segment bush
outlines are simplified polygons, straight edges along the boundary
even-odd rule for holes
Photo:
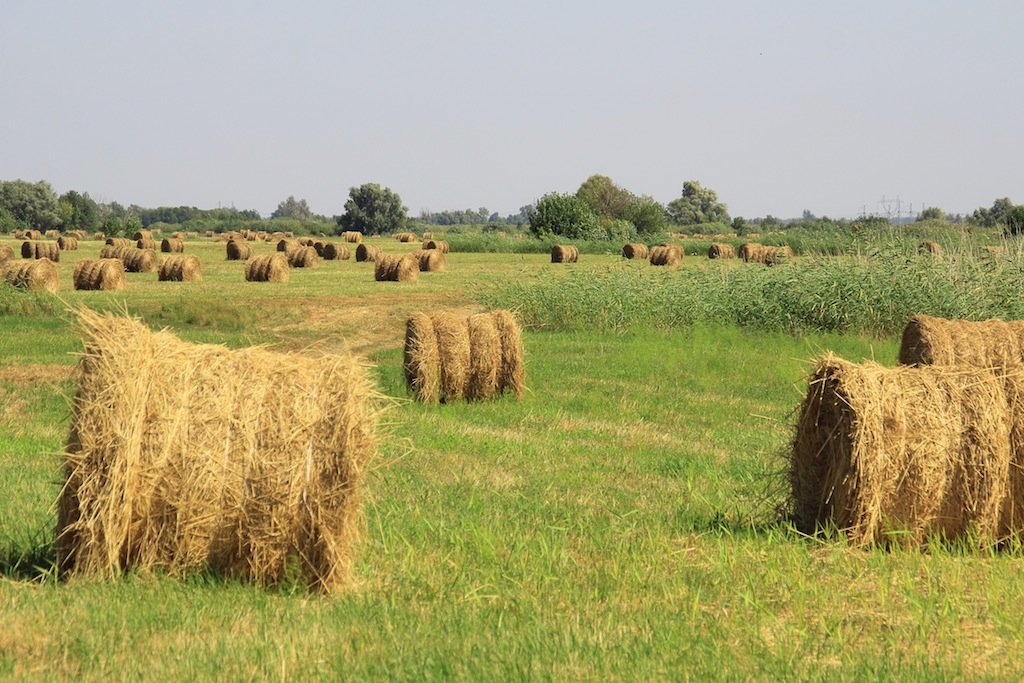
[[[605,239],[607,234],[601,227],[595,214],[583,200],[574,195],[551,193],[541,198],[529,215],[531,232],[538,237],[560,236],[571,240],[584,239]]]

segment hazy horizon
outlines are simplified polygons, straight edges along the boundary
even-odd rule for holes
[[[1015,81],[1024,50],[1015,34],[1024,14],[1018,3],[872,2],[846,6],[780,3],[568,2],[492,7],[467,2],[363,4],[316,2],[257,8],[241,2],[156,4],[119,1],[96,3],[14,1],[0,27],[0,85],[7,96],[0,131],[0,179],[48,180],[58,192],[77,189],[99,200],[146,206],[233,206],[267,215],[288,195],[307,200],[316,214],[341,214],[350,187],[373,181],[397,191],[411,213],[485,207],[506,216],[550,191],[573,192],[588,176],[600,172],[631,191],[666,203],[679,196],[684,181],[697,180],[716,191],[733,216],[795,218],[804,211],[837,217],[886,212],[880,200],[900,198],[903,214],[935,205],[950,213],[968,213],[1002,196],[1021,201],[1023,174],[1014,155],[1024,97]]]

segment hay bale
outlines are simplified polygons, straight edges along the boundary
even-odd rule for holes
[[[40,292],[56,293],[59,288],[59,280],[57,266],[47,258],[24,262],[14,262],[8,266],[4,266],[4,279],[10,285],[17,288]]]
[[[195,255],[174,255],[163,258],[159,264],[158,281],[197,282],[202,280],[202,272],[201,263]]]
[[[173,238],[164,238],[161,242],[160,249],[162,253],[184,253],[184,240],[180,238],[171,237]]]
[[[54,262],[59,262],[61,250],[56,242],[27,241],[22,243],[21,248],[21,257],[29,259],[48,259]]]
[[[290,267],[295,268],[314,268],[318,263],[318,258],[316,250],[310,246],[299,246],[286,252],[286,256]]]
[[[517,319],[511,311],[505,310],[497,310],[492,313],[498,334],[501,350],[501,363],[498,383],[500,392],[509,392],[515,395],[517,399],[522,397],[525,386],[525,357],[521,329]]]
[[[446,261],[445,252],[439,249],[429,249],[427,250],[420,250],[411,254],[417,261],[420,272],[442,272],[446,270]]]
[[[251,258],[246,264],[245,277],[246,281],[285,283],[290,280],[290,269],[286,256],[280,252]]]
[[[374,262],[383,254],[379,247],[372,245],[360,243],[356,248],[355,253],[356,258],[354,259],[358,262]]]
[[[362,241],[363,237],[362,233],[357,231],[346,231],[341,234],[343,240],[349,243],[358,243]]]
[[[739,258],[747,263],[753,262],[760,263],[764,263],[766,254],[764,245],[757,243],[745,243],[739,246]]]
[[[374,275],[376,281],[388,281],[409,282],[418,280],[419,268],[419,263],[417,259],[408,254],[401,255],[390,254],[377,256],[375,263]]]
[[[95,290],[118,291],[125,289],[126,283],[124,264],[118,259],[106,259],[102,258],[97,260],[85,259],[76,264],[73,274],[73,284],[75,290]]]
[[[975,367],[1009,369],[1024,365],[1024,321],[1004,321],[997,319],[976,322],[945,319],[923,315],[916,315],[904,327],[898,359],[899,363],[905,365],[965,365]]]
[[[399,242],[406,243],[415,242],[420,241],[418,237],[415,233],[411,232],[397,232],[394,236]]]
[[[762,254],[762,261],[765,265],[772,266],[787,262],[794,256],[794,251],[789,245],[783,246],[764,246]]]
[[[151,230],[141,229],[134,233],[132,239],[133,241],[146,240],[153,240],[153,233]]]
[[[675,266],[680,264],[682,260],[682,251],[677,245],[671,244],[662,244],[651,248],[649,254],[649,261],[652,266]]]
[[[1024,375],[968,367],[932,366],[887,368],[870,362],[859,366],[830,356],[818,363],[810,379],[807,395],[802,405],[792,449],[789,475],[794,519],[799,530],[809,533],[828,523],[844,530],[854,544],[893,543],[917,546],[933,536],[956,540],[971,536],[985,543],[997,542],[1023,530],[1024,488],[1020,471],[1024,461]]]
[[[435,249],[440,251],[445,254],[450,253],[450,245],[445,241],[430,239],[426,239],[425,236],[422,248],[424,250],[430,250]]]
[[[347,260],[351,258],[351,254],[348,248],[343,245],[337,245],[333,243],[325,243],[323,249],[322,257],[326,260]]]
[[[55,229],[48,229],[43,234],[43,238],[47,239],[56,240],[61,237],[60,231]]]
[[[123,264],[123,269],[128,272],[137,273],[150,273],[157,270],[157,256],[155,251],[147,249],[138,249],[133,246],[121,247],[106,244],[99,255],[104,259],[114,258],[120,260]]]
[[[554,245],[551,249],[551,263],[574,263],[578,261],[578,249],[572,245]]]
[[[0,265],[14,258],[14,253],[13,249],[9,246],[5,244],[0,244]]]
[[[156,241],[152,238],[144,238],[136,241],[135,246],[139,249],[153,250],[154,252],[158,247]]]
[[[427,231],[422,234],[422,239],[425,241],[432,239],[434,237],[433,232]]]
[[[304,236],[297,238],[296,242],[301,246],[307,247],[311,247],[317,242],[313,237]]]
[[[31,229],[26,232],[26,238],[33,241],[39,241],[44,239],[44,234],[36,229]]]
[[[628,243],[623,246],[622,251],[623,257],[630,260],[637,259],[647,259],[649,255],[648,247],[644,244],[640,243]]]
[[[31,259],[35,258],[35,243],[28,241],[23,241],[20,247],[20,253],[22,258]]]
[[[287,253],[288,251],[296,249],[300,246],[297,241],[291,239],[286,238],[279,240],[276,244],[276,250],[279,252]]]
[[[310,588],[328,592],[347,587],[352,580],[353,553],[360,528],[362,475],[376,448],[376,424],[380,400],[365,366],[352,354],[312,358],[254,348],[230,350],[222,346],[187,344],[168,332],[152,332],[139,321],[82,311],[78,317],[86,340],[64,463],[66,482],[58,501],[57,560],[62,574],[116,577],[127,571],[160,572],[175,576],[209,570],[271,586],[288,579],[290,567],[297,564]]]
[[[463,399],[469,382],[470,362],[470,343],[468,326],[465,320],[448,311],[439,311],[431,314],[431,320],[437,340],[440,384],[440,401],[448,403]]]
[[[709,248],[708,255],[708,259],[731,258],[735,258],[735,254],[732,245],[725,243],[712,243]]]
[[[470,349],[470,366],[466,394],[467,400],[481,400],[496,396],[499,392],[499,374],[502,362],[501,343],[493,315],[486,313],[469,316],[468,329]]]
[[[79,249],[79,242],[78,238],[70,235],[66,236],[62,236],[57,239],[58,248],[63,251],[74,251]]]
[[[110,237],[105,240],[105,244],[108,245],[118,247],[134,247],[135,245],[133,241],[126,238],[116,237]]]
[[[441,396],[440,373],[440,362],[437,338],[430,316],[423,313],[414,313],[407,319],[403,358],[403,369],[407,384],[417,400],[427,403],[437,403]]]
[[[940,256],[942,252],[941,246],[937,243],[929,240],[925,240],[918,245],[918,253],[922,255]]]
[[[247,260],[252,257],[252,248],[246,241],[233,240],[226,242],[226,260]]]

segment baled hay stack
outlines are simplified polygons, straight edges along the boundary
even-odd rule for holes
[[[422,237],[424,241],[432,239],[434,237],[433,232],[428,231],[423,233]]]
[[[124,265],[121,260],[109,258],[102,258],[95,260],[85,259],[76,264],[73,274],[73,282],[75,290],[96,290],[119,291],[125,289],[126,283]]]
[[[175,238],[164,238],[161,242],[160,250],[164,253],[184,253],[184,240],[180,238]]]
[[[675,266],[680,264],[682,260],[682,250],[676,245],[659,245],[651,248],[649,255],[649,261],[652,266]]]
[[[189,234],[183,231],[182,231],[178,231],[171,234],[172,239],[186,240]]]
[[[316,251],[318,257],[323,258],[323,255],[326,244],[325,242],[318,240],[310,244]]]
[[[246,281],[285,283],[290,280],[290,270],[286,256],[280,252],[252,258],[246,262],[245,277]]]
[[[57,267],[51,260],[42,259],[19,263],[15,262],[5,267],[4,278],[7,283],[15,287],[32,291],[41,292],[56,293],[59,288],[59,280]]]
[[[86,239],[87,235],[84,230],[72,230],[67,232],[67,235],[75,238],[78,240],[82,240]]]
[[[315,248],[308,246],[299,246],[285,252],[290,267],[295,268],[310,268],[315,267],[318,263],[318,258]]]
[[[153,234],[151,230],[138,230],[133,234],[132,241],[145,240],[153,240]]]
[[[419,270],[422,272],[443,272],[446,268],[446,261],[445,252],[439,249],[416,250],[409,255],[417,260]]]
[[[118,247],[136,247],[133,241],[126,238],[116,237],[109,237],[105,240],[105,244],[108,245]]]
[[[38,241],[44,239],[44,235],[39,230],[35,229],[29,229],[26,234],[26,238],[33,241]]]
[[[363,236],[361,232],[355,231],[346,231],[341,234],[343,240],[349,243],[358,243],[362,241]]]
[[[873,363],[856,365],[830,356],[817,364],[801,409],[793,446],[789,475],[795,523],[805,534],[830,524],[845,531],[854,544],[889,543],[917,546],[933,536],[949,539],[975,538],[992,543],[1024,530],[1024,376],[1019,372],[1005,374],[982,368],[933,366],[887,368]]]
[[[285,253],[296,248],[300,246],[296,240],[285,238],[278,241],[276,245],[276,250],[279,252],[283,252]]]
[[[435,249],[440,251],[445,254],[450,252],[450,245],[445,241],[430,239],[425,239],[422,248],[425,250],[430,250]]]
[[[111,258],[119,259],[123,264],[124,271],[135,273],[150,273],[157,270],[157,260],[156,251],[139,249],[132,246],[124,247],[117,247],[107,244],[101,251],[100,257],[104,259]]]
[[[265,237],[265,241],[276,243],[283,239],[286,239],[286,236],[284,232],[277,231],[272,233],[267,237]]]
[[[323,258],[326,260],[348,260],[351,256],[349,249],[343,245],[337,245],[333,243],[325,243],[323,249]]]
[[[437,403],[441,396],[440,371],[440,362],[437,339],[431,317],[424,313],[414,313],[407,319],[404,349],[404,358],[403,367],[407,385],[419,401],[427,403]]]
[[[170,281],[193,282],[202,280],[202,272],[200,260],[194,255],[176,255],[165,257],[159,264],[158,281]]]
[[[356,258],[354,259],[358,262],[375,262],[382,254],[381,249],[377,246],[361,243],[356,247],[355,254]]]
[[[1024,321],[1004,321],[996,319],[977,322],[945,319],[923,315],[916,315],[904,327],[898,361],[904,365],[965,365],[974,367],[1008,369],[1024,366]]]
[[[27,231],[23,230],[14,230],[13,237],[17,240],[25,240],[30,239],[29,235],[28,235]]]
[[[497,310],[492,313],[499,337],[502,358],[499,373],[499,391],[513,393],[517,399],[522,397],[525,386],[525,363],[521,329],[518,321],[513,313],[507,310]]]
[[[492,397],[499,393],[499,375],[502,359],[501,346],[496,324],[492,315],[487,313],[471,315],[467,321],[470,347],[470,362],[469,377],[466,389],[466,400],[480,400]]]
[[[94,240],[101,241],[106,239],[105,233],[101,232],[95,232],[92,237]]]
[[[739,258],[748,263],[751,262],[763,263],[765,258],[765,247],[757,243],[744,243],[739,248]]]
[[[13,249],[9,246],[5,244],[0,245],[0,264],[4,264],[3,263],[14,258],[14,254]]]
[[[252,257],[252,249],[248,242],[239,240],[231,240],[226,243],[226,260],[247,260]]]
[[[47,239],[57,240],[61,235],[60,230],[50,229],[43,232],[43,237]]]
[[[918,250],[918,254],[938,256],[941,255],[942,251],[941,247],[937,242],[926,240],[919,245]]]
[[[395,234],[395,239],[403,243],[415,242],[419,240],[416,234],[412,232],[400,232]]]
[[[778,265],[787,261],[794,256],[794,251],[789,245],[784,246],[765,246],[763,249],[763,263],[770,266]]]
[[[302,246],[312,246],[315,244],[316,240],[311,237],[305,236],[297,239],[298,244]]]
[[[375,281],[388,281],[409,282],[418,280],[419,266],[417,259],[408,254],[402,255],[391,254],[387,255],[380,255],[376,258],[374,271]]]
[[[287,580],[292,566],[300,567],[309,588],[327,592],[346,587],[352,580],[353,553],[361,526],[362,475],[375,450],[379,397],[363,364],[350,354],[313,359],[256,348],[229,350],[221,346],[188,344],[167,332],[152,332],[138,321],[85,311],[79,314],[86,341],[65,459],[66,482],[58,501],[57,561],[63,574],[115,577],[127,571],[161,572],[177,576],[208,570],[270,586]]]
[[[578,262],[578,249],[572,245],[554,245],[551,249],[551,263],[573,263]]]
[[[46,258],[56,263],[60,261],[60,248],[56,242],[23,242],[21,248],[21,254],[23,258],[38,259]]]
[[[215,231],[211,230],[207,230],[206,232],[205,230],[205,237],[209,238],[213,238],[216,234]]]
[[[154,239],[150,238],[144,238],[136,241],[135,246],[139,249],[156,250],[158,247],[157,243]]]
[[[71,251],[78,250],[79,246],[78,238],[71,236],[62,236],[57,239],[57,246],[63,251]]]
[[[725,243],[714,243],[709,246],[708,257],[709,259],[730,258],[735,258],[735,254],[732,245]]]
[[[440,400],[445,403],[464,399],[469,380],[471,357],[469,331],[466,320],[450,312],[440,311],[431,314],[431,321],[437,341],[439,366],[440,390]]]
[[[647,259],[649,255],[648,247],[644,244],[640,243],[628,243],[623,246],[622,251],[623,257],[630,260],[637,259]]]

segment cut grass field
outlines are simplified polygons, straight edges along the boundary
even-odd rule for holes
[[[549,264],[547,254],[449,254],[447,273],[423,274],[417,283],[374,283],[371,263],[324,262],[281,285],[243,282],[241,264],[224,261],[224,245],[205,241],[186,245],[204,262],[202,283],[159,283],[154,275],[129,274],[127,292],[72,292],[69,283],[74,260],[99,253],[95,241],[61,257],[62,297],[67,304],[127,310],[190,340],[239,346],[258,342],[311,353],[349,349],[368,355],[385,393],[400,399],[386,416],[386,439],[368,481],[370,494],[354,592],[331,598],[312,596],[296,584],[272,592],[206,574],[182,581],[134,575],[118,581],[55,581],[51,565],[55,499],[78,339],[64,310],[0,315],[0,674],[25,679],[401,679],[539,680],[757,679],[1019,679],[1024,670],[1019,553],[980,554],[939,547],[926,553],[851,549],[839,539],[807,539],[781,521],[784,459],[810,359],[827,349],[851,360],[895,361],[897,338],[838,334],[791,335],[705,321],[683,327],[630,325],[616,329],[526,329],[528,391],[522,400],[431,406],[408,402],[400,365],[404,319],[410,311],[441,306],[472,312],[513,285],[640,270],[616,257],[590,256],[571,266]],[[745,268],[687,257],[682,268]],[[415,247],[387,240],[383,248],[397,252]]]

